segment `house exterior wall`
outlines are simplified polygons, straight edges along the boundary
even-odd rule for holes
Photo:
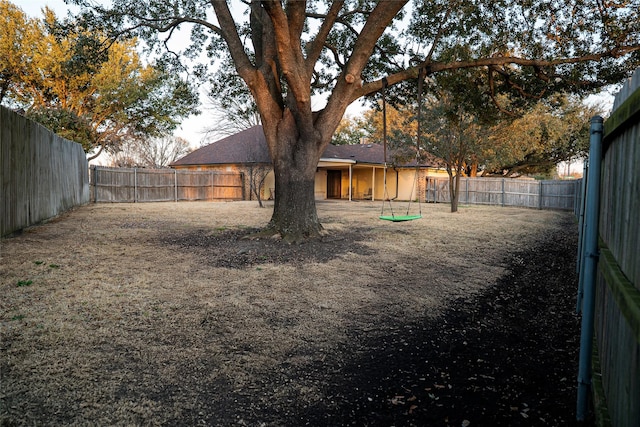
[[[384,168],[376,169],[374,198],[380,200],[388,198],[405,201],[418,199],[425,202],[426,182],[426,177],[447,177],[447,172],[432,168],[420,169],[416,180],[416,170],[411,168],[401,169],[396,170],[392,168],[387,168],[387,190],[385,195],[384,180]]]
[[[261,188],[261,200],[270,200],[275,198],[275,175],[272,169],[267,175]]]
[[[353,187],[352,192],[353,190],[352,198],[357,199],[371,198],[371,192],[373,189],[373,171],[371,167],[359,167],[361,168],[355,167],[353,169],[352,183]]]
[[[341,183],[341,198],[344,199],[348,199],[349,197],[349,170],[348,168],[344,170],[342,170]]]
[[[327,169],[320,169],[316,171],[314,188],[315,190],[315,199],[319,200],[323,200],[327,198]]]
[[[421,202],[425,200],[426,182],[426,177],[447,177],[446,172],[436,169],[420,169],[418,173],[417,185],[413,185],[417,174],[413,168],[399,169],[387,168],[387,194],[385,194],[384,177],[384,168],[376,165],[353,165],[352,170],[352,199],[357,200],[369,199],[380,200],[387,198],[402,200],[417,200],[419,194]],[[319,168],[316,173],[314,190],[316,199],[321,200],[327,199],[327,170],[341,170],[341,199],[349,199],[349,166],[346,167],[333,167]],[[175,166],[176,169],[199,171],[240,172],[244,173],[244,192],[246,200],[255,200],[255,196],[250,193],[250,176],[248,168],[242,165],[234,164],[221,164],[217,165],[201,165]],[[275,177],[272,169],[266,177],[261,190],[261,200],[268,200],[275,197]]]

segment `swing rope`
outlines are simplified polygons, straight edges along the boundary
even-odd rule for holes
[[[420,196],[418,193],[418,215],[410,215],[411,197],[409,197],[409,201],[407,207],[405,216],[395,215],[391,201],[388,193],[387,180],[387,128],[386,105],[386,90],[388,82],[385,76],[382,80],[383,86],[382,90],[383,130],[384,164],[384,194],[381,214],[379,219],[386,220],[395,222],[412,220],[422,218]],[[417,133],[415,167],[415,172],[410,195],[413,195],[416,188],[419,176],[420,162],[420,148],[421,128],[422,90],[425,69],[420,68],[418,78],[418,90]],[[385,200],[388,202],[391,215],[384,215]]]
[[[382,80],[383,85],[382,92],[383,133],[383,146],[384,160],[383,183],[384,190],[382,208],[380,218],[383,218],[384,212],[385,202],[388,202],[392,217],[395,217],[391,200],[389,196],[387,182],[387,125],[386,102],[386,90],[388,82],[385,76]]]

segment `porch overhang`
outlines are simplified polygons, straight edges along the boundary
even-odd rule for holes
[[[318,167],[342,167],[350,165],[356,164],[356,160],[346,159],[339,159],[321,158],[318,163]]]

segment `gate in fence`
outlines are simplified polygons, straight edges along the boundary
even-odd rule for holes
[[[130,202],[189,201],[203,200],[208,201],[243,200],[245,195],[243,173],[224,173],[212,171],[186,171],[170,169],[113,168],[97,166],[91,166],[90,173],[91,198],[93,202]]]

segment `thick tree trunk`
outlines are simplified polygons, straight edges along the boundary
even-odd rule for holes
[[[284,171],[276,172],[276,194],[273,214],[268,227],[278,233],[288,242],[299,242],[311,237],[318,236],[322,228],[317,215],[315,199],[315,167],[311,173],[307,170],[299,170],[296,166]]]
[[[268,229],[275,233],[280,234],[285,241],[292,242],[301,242],[306,239],[319,236],[322,228],[317,215],[315,199],[315,178],[317,166],[321,152],[321,146],[318,142],[291,135],[284,135],[280,134],[278,144],[279,149],[272,153],[275,177],[275,194],[274,211]],[[299,134],[295,131],[290,133]]]
[[[460,180],[461,174],[459,170],[455,175],[451,174],[449,176],[450,197],[451,207],[451,212],[454,213],[458,211],[459,198]]]

